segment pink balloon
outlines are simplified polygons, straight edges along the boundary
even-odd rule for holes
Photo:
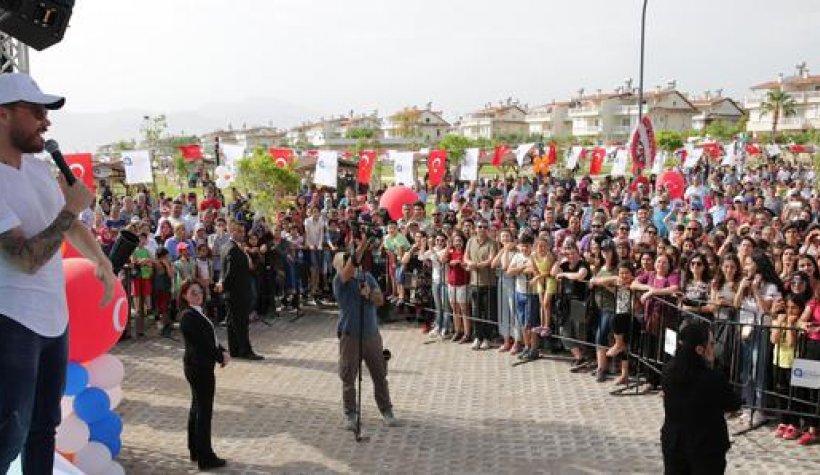
[[[680,173],[673,171],[666,171],[658,177],[656,184],[659,186],[663,186],[667,190],[668,194],[671,199],[679,199],[683,197],[685,190],[685,182],[684,178]]]
[[[387,189],[379,201],[379,207],[387,209],[389,215],[392,220],[398,220],[402,215],[402,206],[405,204],[412,204],[418,201],[418,195],[408,187],[404,186],[394,186]]]
[[[106,306],[100,307],[103,295],[103,285],[95,276],[95,265],[87,259],[71,258],[63,260],[66,283],[66,290],[69,314],[69,361],[81,363],[91,360],[110,350],[118,340],[128,323],[129,307],[125,292],[120,282],[115,285],[114,297]]]

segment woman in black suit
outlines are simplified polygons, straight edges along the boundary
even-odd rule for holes
[[[684,325],[679,334],[680,344],[674,357],[665,368],[662,381],[665,417],[661,437],[665,474],[723,474],[726,467],[726,452],[731,448],[724,413],[738,411],[741,406],[741,401],[722,372],[713,368],[714,358],[714,336],[708,324],[698,321]]]
[[[222,467],[227,461],[216,456],[211,446],[211,425],[215,387],[214,369],[217,362],[222,367],[228,364],[230,357],[227,352],[219,343],[214,324],[203,312],[204,289],[197,281],[188,280],[181,285],[179,303],[182,310],[179,317],[181,332],[185,342],[184,365],[184,372],[191,389],[192,398],[188,421],[188,444],[191,460],[197,462],[200,470]]]

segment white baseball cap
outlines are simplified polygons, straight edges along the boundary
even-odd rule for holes
[[[44,94],[36,83],[28,74],[22,73],[5,73],[0,75],[0,104],[8,104],[18,102],[26,102],[36,104],[40,104],[51,110],[61,109],[65,102],[65,98],[60,96]]]

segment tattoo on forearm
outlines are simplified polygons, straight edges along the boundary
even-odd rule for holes
[[[62,210],[52,223],[42,231],[27,240],[19,228],[0,234],[0,250],[6,258],[24,272],[31,274],[36,273],[45,263],[49,261],[60,248],[64,238],[64,233],[68,231],[76,220],[78,216],[68,211]]]

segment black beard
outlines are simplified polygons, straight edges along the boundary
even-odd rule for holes
[[[41,153],[44,149],[44,142],[40,140],[39,132],[26,135],[21,130],[14,128],[11,129],[10,139],[13,146],[22,153]]]

